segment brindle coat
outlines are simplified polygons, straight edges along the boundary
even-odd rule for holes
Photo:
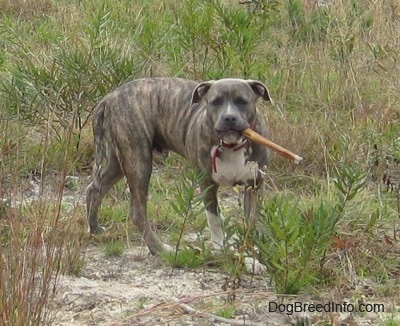
[[[249,141],[244,145],[241,130],[251,127],[266,137],[266,126],[256,107],[257,98],[270,99],[267,88],[258,81],[235,79],[226,79],[201,83],[177,78],[145,78],[132,81],[118,88],[103,98],[97,106],[93,121],[93,127],[95,146],[95,160],[91,183],[87,189],[87,215],[90,232],[95,233],[101,230],[97,218],[98,210],[105,195],[114,184],[125,175],[131,193],[130,216],[152,253],[159,253],[165,248],[150,226],[147,219],[147,201],[149,182],[152,170],[152,154],[154,149],[173,151],[188,159],[192,166],[201,171],[207,171],[206,177],[202,185],[202,189],[212,188],[206,193],[205,202],[212,241],[220,247],[223,243],[223,234],[217,200],[218,182],[218,174],[224,173],[223,169],[229,169],[229,162],[221,163],[226,158],[241,154],[237,162],[253,162],[256,166],[254,177],[242,180],[234,175],[228,181],[228,186],[240,183],[250,186],[259,186],[262,180],[260,169],[264,167],[267,161],[267,149]],[[249,214],[252,191],[245,191],[245,213]],[[240,150],[230,148],[242,143]],[[220,162],[222,171],[214,171]],[[233,175],[237,166],[232,166]]]

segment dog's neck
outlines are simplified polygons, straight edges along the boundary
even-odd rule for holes
[[[214,151],[212,153],[212,162],[213,170],[216,174],[217,170],[217,159],[219,155],[223,150],[225,148],[226,148],[234,152],[239,150],[246,146],[248,142],[247,138],[242,138],[242,141],[239,143],[229,144],[225,143],[222,139],[220,139],[220,143],[219,145],[215,147]]]
[[[260,170],[258,163],[254,161],[250,161],[248,156],[251,149],[248,141],[244,141],[243,143],[239,144],[232,148],[227,148],[220,145],[214,145],[210,152],[212,159],[212,179],[220,186],[233,186],[238,184],[241,185],[254,185],[260,174],[259,170]]]

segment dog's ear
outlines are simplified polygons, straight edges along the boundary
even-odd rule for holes
[[[195,103],[199,103],[204,96],[208,91],[211,86],[214,82],[212,79],[211,81],[203,82],[198,85],[194,90],[192,96],[191,105]]]
[[[247,80],[247,82],[249,85],[253,90],[256,95],[262,98],[267,101],[273,102],[270,96],[268,88],[262,83],[258,81],[252,80]]]

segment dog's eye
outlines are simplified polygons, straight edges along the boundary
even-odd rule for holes
[[[240,98],[236,100],[236,103],[240,105],[246,105],[247,103],[247,101],[241,98]]]
[[[217,106],[222,104],[222,102],[221,98],[216,98],[212,100],[211,103],[212,105]]]

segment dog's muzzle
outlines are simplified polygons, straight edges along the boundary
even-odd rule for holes
[[[236,144],[241,143],[243,139],[242,132],[245,129],[249,127],[249,123],[241,118],[240,116],[233,114],[226,114],[221,116],[218,122],[215,126],[215,131],[219,139],[226,144]]]
[[[222,116],[218,123],[216,125],[214,129],[219,139],[226,144],[237,144],[242,142],[244,137],[243,138],[242,131],[250,126],[245,120],[244,120],[236,116],[231,114]]]

